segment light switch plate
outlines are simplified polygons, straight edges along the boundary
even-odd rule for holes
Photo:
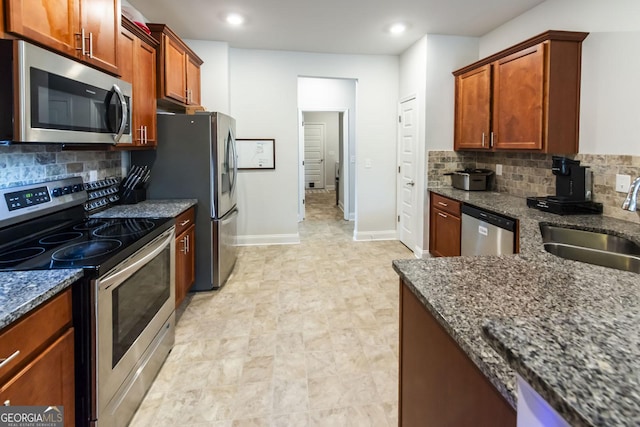
[[[98,172],[96,170],[93,170],[89,171],[89,180],[92,181],[96,181],[98,178]]]
[[[616,174],[616,181],[615,188],[617,192],[627,193],[629,190],[630,185],[631,181],[631,177],[630,175],[626,175]]]

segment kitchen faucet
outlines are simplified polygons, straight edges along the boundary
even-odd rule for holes
[[[640,176],[634,180],[629,189],[628,195],[623,203],[622,208],[629,211],[636,211],[637,207],[637,203],[638,193],[640,189]]]

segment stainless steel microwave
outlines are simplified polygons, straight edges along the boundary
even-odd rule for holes
[[[1,40],[0,45],[0,142],[4,144],[19,143],[109,144],[132,143],[131,120],[132,90],[129,83],[73,60],[23,41]]]

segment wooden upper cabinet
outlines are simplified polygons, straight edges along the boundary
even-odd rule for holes
[[[491,96],[491,65],[485,65],[461,75],[456,79],[455,126],[454,149],[489,149],[491,114],[490,104]]]
[[[158,103],[167,109],[183,109],[191,105],[200,105],[201,100],[200,87],[200,67],[203,62],[170,28],[163,24],[148,24],[153,36],[159,43],[157,59],[157,91]]]
[[[117,49],[120,24],[120,2],[116,0],[49,0],[45,1],[27,0],[5,0],[6,31],[17,35],[69,56],[76,58],[112,74],[117,74]]]
[[[181,103],[186,103],[186,97],[187,89],[186,84],[187,68],[187,54],[178,41],[164,33],[162,36],[162,47],[165,53],[165,60],[163,65],[165,69],[164,78],[164,97],[169,98]]]
[[[96,66],[97,67],[114,74],[118,74],[117,57],[118,36],[121,23],[120,2],[112,0],[80,0],[81,18],[81,34],[84,29],[85,40],[83,60]]]
[[[132,22],[123,16],[119,42],[119,59],[118,64],[122,79],[131,83],[133,92],[132,111],[133,142],[118,144],[119,147],[152,148],[156,146],[156,52],[157,41],[145,33]]]
[[[543,150],[543,133],[545,77],[545,44],[541,44],[506,57],[496,62],[494,66],[493,130],[494,134],[494,148],[499,149],[524,149]]]
[[[53,0],[47,1],[25,0],[5,0],[4,4],[6,17],[6,31],[20,36],[71,56],[77,57],[78,53],[76,49],[80,47],[80,35],[79,20],[80,6],[78,0]]]
[[[201,105],[201,82],[200,65],[196,59],[188,55],[186,67],[187,95],[187,104],[192,105]]]
[[[472,149],[511,150],[564,154],[578,153],[581,58],[581,44],[588,34],[580,32],[549,31],[454,72],[456,78],[455,135],[454,150]],[[482,134],[487,127],[487,110],[490,118],[489,132],[485,134],[485,144],[478,146],[477,140],[482,141]],[[488,83],[489,97],[485,92]]]

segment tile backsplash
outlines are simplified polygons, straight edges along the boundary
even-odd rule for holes
[[[9,187],[81,175],[86,183],[90,180],[90,171],[97,171],[97,180],[113,176],[121,177],[122,156],[120,152],[98,151],[63,151],[61,145],[12,145],[10,146],[0,146],[0,188]]]
[[[495,176],[493,190],[521,197],[555,195],[555,177],[551,171],[552,155],[531,153],[429,151],[428,156],[427,177],[429,186],[451,186],[450,176],[443,176],[444,173],[466,168],[487,168],[495,171],[497,163],[504,167],[501,176]],[[626,193],[615,192],[615,182],[616,174],[631,175],[632,179],[640,175],[640,156],[577,154],[568,157],[581,161],[581,165],[590,167],[593,173],[593,189],[594,201],[603,203],[604,215],[635,222],[640,222],[640,214],[620,209]]]

